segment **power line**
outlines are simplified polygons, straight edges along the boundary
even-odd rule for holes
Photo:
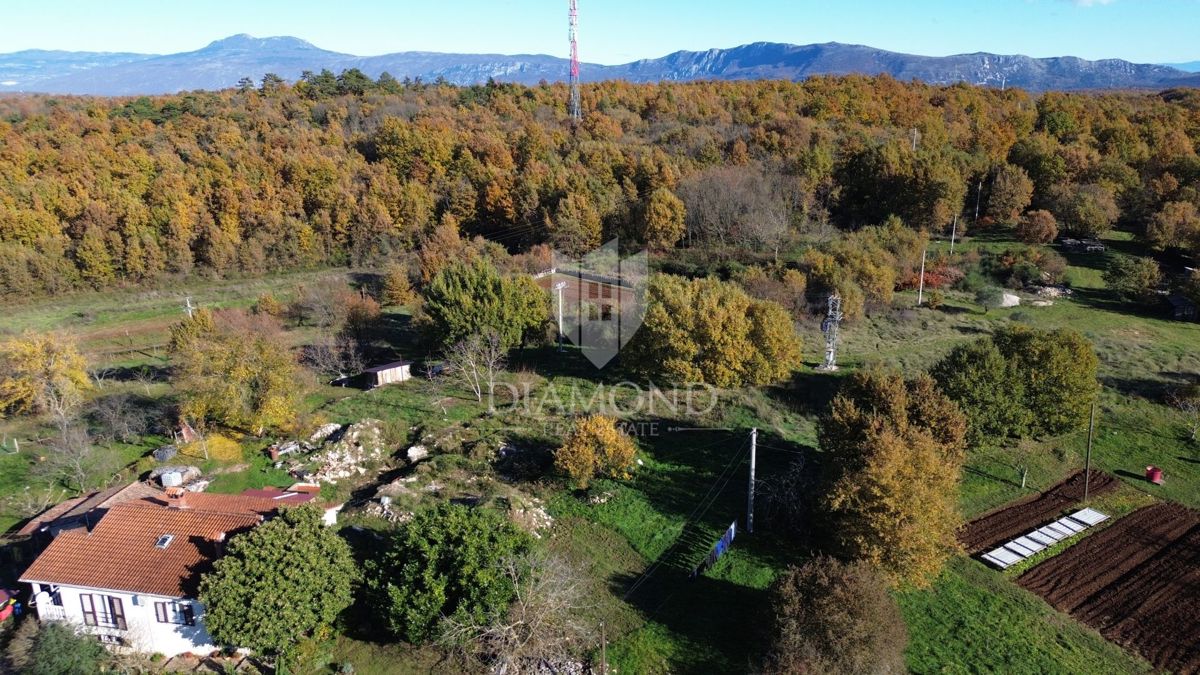
[[[682,542],[682,534],[701,517],[705,514],[724,489],[734,474],[730,471],[740,464],[743,453],[747,446],[747,442],[743,441],[716,479],[713,484],[696,505],[685,521],[679,537],[634,583],[626,592],[623,598],[627,598],[639,588],[669,557]],[[720,489],[716,487],[721,482]],[[712,492],[717,489],[716,495]]]

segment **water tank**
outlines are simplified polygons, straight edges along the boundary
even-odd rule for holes
[[[176,487],[182,485],[182,475],[180,472],[172,471],[163,473],[160,477],[161,484],[165,487]]]

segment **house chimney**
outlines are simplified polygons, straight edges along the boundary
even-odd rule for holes
[[[187,492],[184,488],[177,486],[172,487],[168,487],[165,491],[169,507],[182,509],[187,507],[186,498]]]

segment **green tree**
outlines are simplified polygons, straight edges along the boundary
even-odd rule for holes
[[[547,218],[547,227],[554,247],[568,255],[578,258],[600,245],[602,233],[601,216],[585,194],[569,193],[559,201],[553,218]]]
[[[775,580],[768,594],[770,609],[769,650],[761,671],[774,674],[822,673],[830,675],[899,674],[907,672],[903,654],[908,638],[903,618],[886,582],[868,562],[844,563],[828,557],[817,557],[798,567],[790,567]]]
[[[634,370],[644,375],[676,383],[708,383],[722,387],[742,386],[749,383],[763,383],[781,379],[800,365],[800,344],[788,313],[775,303],[752,300],[739,285],[712,278],[689,280],[670,275],[652,276],[646,290],[646,310],[641,327],[622,355]]]
[[[636,453],[636,445],[628,435],[616,427],[616,419],[601,415],[590,415],[576,420],[571,431],[555,455],[555,467],[570,478],[577,488],[586,489],[593,478],[599,476],[613,478],[628,478],[633,467]]]
[[[1019,436],[1028,432],[1030,411],[1025,407],[1024,380],[1014,367],[1002,354],[990,338],[984,338],[956,347],[932,369],[931,373],[945,394],[959,404],[969,423],[972,443],[1001,442],[1009,436]]]
[[[1025,398],[1032,432],[1039,434],[1060,434],[1086,425],[1092,403],[1098,392],[1097,374],[1099,362],[1092,344],[1079,333],[1071,329],[1039,330],[1019,325],[1013,325],[998,330],[992,338],[1004,358],[1012,363],[1023,381]]]
[[[250,648],[268,655],[286,655],[298,642],[331,623],[352,601],[352,590],[359,576],[350,548],[334,531],[323,523],[321,511],[311,504],[286,508],[276,517],[245,533],[232,537],[225,553],[201,579],[200,598],[205,607],[205,626],[218,644]]]
[[[1154,259],[1146,257],[1114,256],[1102,276],[1108,288],[1127,301],[1147,301],[1155,298],[1155,292],[1162,283],[1163,277],[1160,266]]]
[[[529,538],[508,520],[494,511],[441,502],[437,507],[420,511],[393,536],[379,561],[373,565],[370,581],[383,622],[392,633],[416,645],[431,638],[441,617],[450,617],[458,623],[484,623],[505,610],[513,597],[514,584],[503,572],[501,562],[530,548]]]
[[[1069,233],[1085,237],[1097,237],[1108,231],[1115,222],[1120,212],[1111,189],[1097,184],[1073,184],[1056,188],[1053,196],[1059,221]]]
[[[549,295],[524,275],[513,278],[502,277],[492,264],[481,258],[468,263],[453,263],[438,273],[425,291],[424,314],[433,339],[441,345],[451,345],[481,331],[496,331],[505,349],[513,348],[526,336],[534,334],[543,327],[549,316]]]
[[[1004,291],[998,287],[988,286],[976,291],[975,302],[983,308],[985,314],[991,309],[1001,307],[1004,300]]]
[[[844,383],[819,427],[819,445],[826,454],[825,479],[827,487],[820,504],[827,515],[835,548],[848,558],[867,561],[893,582],[927,585],[958,548],[955,534],[961,522],[957,507],[967,424],[961,412],[925,377],[907,383],[896,373],[874,370],[854,374]]]

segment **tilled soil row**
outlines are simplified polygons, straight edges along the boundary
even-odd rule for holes
[[[1017,582],[1102,633],[1107,638],[1138,652],[1156,667],[1187,675],[1200,674],[1200,563],[1200,514],[1175,504],[1158,504],[1141,509],[1023,574]]]
[[[1094,594],[1119,581],[1128,571],[1139,567],[1186,533],[1200,521],[1194,513],[1179,505],[1163,503],[1143,508],[1119,520],[1111,526],[1085,538],[1062,553],[1026,572],[1017,580],[1020,585],[1041,596],[1058,609],[1071,613],[1090,600]]]
[[[1082,500],[1084,489],[1084,472],[1080,471],[1038,495],[1033,496],[975,519],[961,529],[958,536],[960,542],[968,553],[972,555],[993,548],[1057,519],[1063,510]],[[1097,495],[1116,488],[1117,478],[1100,470],[1092,470],[1089,488],[1090,495]]]

